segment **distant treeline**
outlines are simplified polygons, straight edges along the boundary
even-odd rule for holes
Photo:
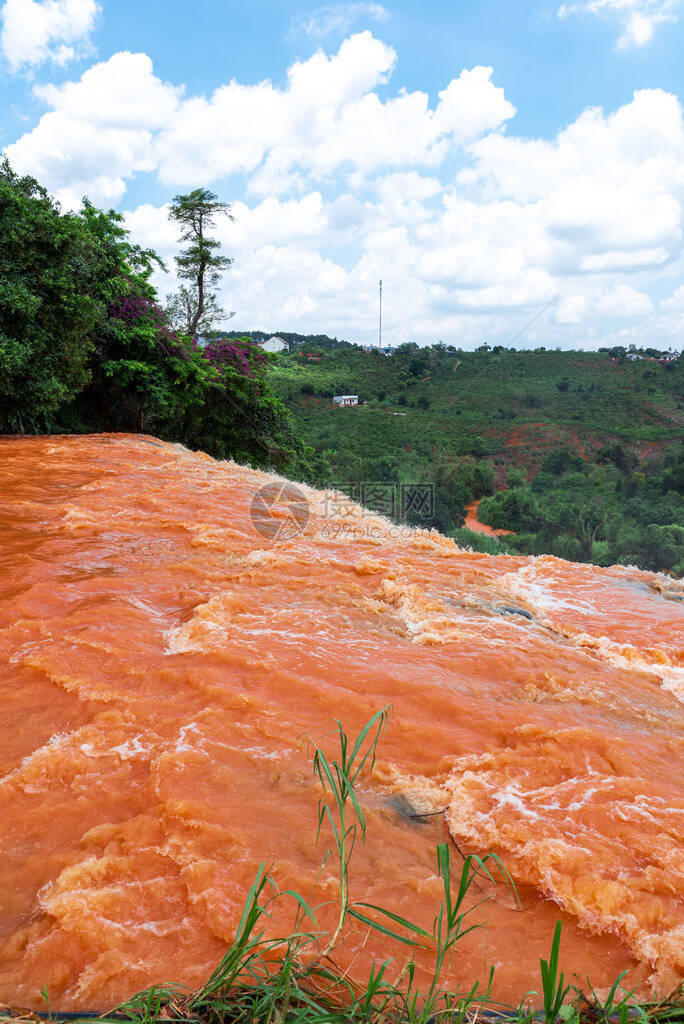
[[[343,340],[323,334],[307,335],[283,331],[270,332],[261,330],[235,331],[228,332],[217,330],[209,332],[207,336],[211,338],[231,338],[246,337],[254,341],[259,341],[276,337],[280,338],[292,347],[318,347],[323,350],[332,351],[336,349],[353,347],[367,351],[378,347],[375,343],[365,344]],[[638,358],[642,359],[674,361],[680,353],[651,347],[639,347],[634,344],[627,346],[599,347],[596,351],[601,354],[607,354],[612,360],[623,362]],[[440,349],[450,354],[461,354],[470,353],[474,349],[462,349],[457,345],[440,341],[433,344],[420,344],[410,341],[391,346],[393,353],[408,353],[422,348]],[[491,346],[485,342],[474,350],[478,352],[490,352],[496,355],[506,352],[511,353],[545,353],[549,351],[561,352],[561,348],[551,349],[541,346],[532,349],[498,345]]]

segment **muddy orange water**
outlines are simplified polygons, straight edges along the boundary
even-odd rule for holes
[[[479,500],[466,506],[466,517],[464,522],[464,526],[473,532],[492,537],[496,537],[510,535],[513,531],[502,529],[493,528],[486,524],[479,522],[478,515]]]
[[[311,515],[303,535],[260,536],[249,517],[253,495],[273,477],[142,437],[98,436],[1,440],[0,651],[3,676],[0,757],[0,1000],[37,1007],[46,984],[54,1007],[101,1009],[154,982],[200,983],[229,944],[248,885],[261,861],[270,862],[279,885],[308,894],[325,847],[314,842],[318,795],[302,733],[327,741],[335,717],[352,733],[386,703],[394,707],[374,775],[360,787],[368,821],[368,842],[353,855],[352,894],[428,925],[440,901],[434,849],[448,829],[462,852],[498,852],[519,883],[520,909],[502,884],[482,883],[476,917],[486,926],[466,937],[449,970],[454,983],[468,985],[495,965],[495,996],[514,1001],[539,985],[538,958],[548,953],[555,920],[563,920],[562,964],[603,989],[625,968],[642,992],[665,992],[684,969],[681,585],[631,568],[599,569],[549,558],[493,557],[463,552],[436,533],[402,531],[352,505],[333,507],[322,495],[303,487]],[[375,956],[405,954],[352,929],[336,955],[362,976]],[[257,519],[261,526],[287,521],[292,508],[283,497]],[[335,898],[334,876],[325,868],[318,899]],[[419,819],[408,814],[443,810],[445,815]]]

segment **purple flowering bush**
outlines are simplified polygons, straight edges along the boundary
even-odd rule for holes
[[[265,353],[248,339],[219,339],[214,341],[201,350],[204,357],[221,377],[227,371],[231,371],[244,378],[254,382],[255,394],[258,398],[258,378],[263,377],[267,360]]]
[[[114,301],[108,309],[108,317],[118,320],[130,331],[144,329],[144,334],[151,339],[162,354],[167,357],[174,356],[186,360],[190,357],[178,336],[169,326],[165,312],[155,300],[146,295],[131,290]]]

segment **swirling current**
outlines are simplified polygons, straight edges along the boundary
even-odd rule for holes
[[[505,886],[481,880],[475,917],[484,925],[464,939],[450,968],[450,980],[465,987],[495,967],[494,997],[513,1002],[539,985],[539,956],[547,956],[556,919],[563,921],[562,964],[571,975],[605,989],[623,969],[643,995],[666,993],[684,975],[683,587],[667,577],[627,567],[600,568],[547,558],[497,557],[467,552],[433,531],[401,529],[349,502],[339,502],[332,520],[327,496],[300,485],[308,520],[304,529],[263,530],[253,508],[255,492],[276,483],[262,520],[287,527],[293,508],[276,477],[142,436],[102,435],[0,439],[0,649],[3,680],[0,715],[0,1002],[39,1008],[44,985],[57,1009],[104,1009],[153,982],[200,983],[226,950],[257,866],[266,862],[281,888],[310,893],[325,849],[316,840],[318,791],[304,735],[326,742],[337,718],[351,735],[377,710],[391,703],[393,711],[372,776],[359,788],[369,837],[354,853],[351,894],[429,926],[441,898],[434,846],[447,837],[455,854],[495,851],[516,879],[519,907]],[[338,954],[361,975],[375,956],[405,955],[360,929],[350,929]],[[324,899],[334,899],[337,884],[329,861],[318,884]]]

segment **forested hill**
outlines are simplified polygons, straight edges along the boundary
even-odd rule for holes
[[[485,350],[466,352],[438,345],[427,349],[404,344],[391,357],[349,345],[300,343],[274,360],[268,375],[275,391],[292,412],[299,437],[317,450],[316,483],[333,482],[354,493],[362,482],[408,483],[427,482],[435,485],[435,514],[431,524],[462,539],[463,506],[481,497],[480,520],[516,532],[504,545],[528,553],[549,552],[567,558],[610,563],[621,561],[681,574],[684,569],[684,461],[684,359],[659,359],[655,353]],[[359,407],[339,409],[331,399],[338,394],[359,395]],[[468,542],[491,546],[498,542],[468,535]]]

